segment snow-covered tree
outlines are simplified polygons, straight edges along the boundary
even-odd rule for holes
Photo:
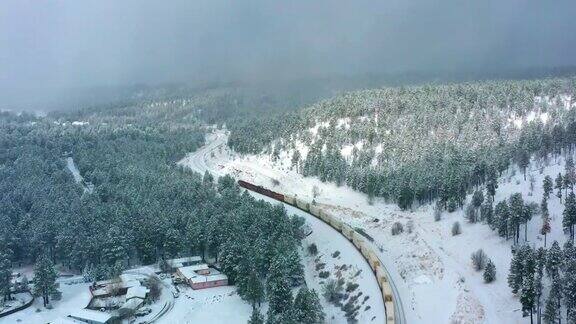
[[[574,241],[574,228],[576,224],[576,196],[573,191],[565,198],[565,208],[563,214],[563,220],[562,222],[564,229],[568,231],[570,236],[570,240]]]
[[[7,251],[0,251],[0,293],[4,302],[11,298],[11,276],[12,272],[11,270],[12,266],[9,258],[9,254]],[[3,248],[5,250],[8,248]]]
[[[552,178],[548,175],[546,175],[543,181],[543,192],[544,192],[543,197],[546,201],[548,199],[553,190],[553,183]]]
[[[563,178],[560,172],[555,179],[555,187],[553,187],[557,190],[556,195],[560,200],[561,202],[562,196],[563,182]]]
[[[546,257],[546,267],[545,265],[546,272],[549,278],[554,278],[559,277],[560,269],[563,262],[563,254],[559,245],[557,241],[554,241],[551,247],[548,251]]]
[[[486,264],[483,275],[483,280],[484,278],[485,283],[489,283],[493,282],[496,278],[496,268],[493,262],[489,259],[487,263]]]
[[[264,318],[260,312],[259,309],[253,308],[251,317],[250,318],[248,321],[248,324],[264,324]]]
[[[305,286],[298,291],[298,292],[295,298],[294,303],[294,308],[295,318],[298,323],[311,324],[315,324],[324,322],[325,315],[322,309],[317,293],[313,290],[308,290]]]
[[[35,265],[33,282],[34,288],[34,295],[43,297],[43,305],[46,306],[49,302],[49,297],[52,293],[56,292],[56,280],[57,274],[53,264],[49,257],[43,255],[38,258]]]

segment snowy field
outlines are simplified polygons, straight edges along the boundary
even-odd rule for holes
[[[529,323],[529,318],[522,318],[518,298],[512,295],[506,281],[511,255],[511,242],[501,238],[485,224],[470,224],[465,221],[461,210],[450,214],[444,213],[441,221],[433,222],[432,206],[423,206],[411,211],[402,211],[396,206],[377,199],[370,206],[366,196],[346,187],[323,183],[315,178],[305,178],[290,168],[290,157],[283,151],[278,161],[274,162],[267,156],[258,155],[240,156],[230,151],[226,146],[227,135],[225,131],[217,131],[207,136],[207,145],[178,162],[200,172],[208,171],[218,175],[230,174],[237,178],[267,187],[280,192],[297,195],[303,199],[312,200],[314,186],[319,189],[320,195],[314,199],[353,226],[360,227],[375,238],[375,244],[382,249],[381,257],[399,291],[408,323]],[[521,192],[527,202],[533,201],[539,203],[542,196],[542,180],[546,174],[554,178],[564,168],[563,160],[551,162],[542,169],[534,163],[529,167],[527,179],[514,167],[504,173],[499,180],[496,201],[508,198],[512,193]],[[483,284],[482,273],[472,270],[470,255],[481,247],[496,265],[497,280],[490,284]],[[548,245],[555,240],[564,242],[561,224],[563,207],[556,196],[552,196],[549,201],[552,231],[548,236]],[[538,233],[541,223],[540,217],[536,216],[528,223],[528,242],[535,247],[543,246],[543,240]],[[398,220],[405,225],[411,220],[415,226],[412,232],[394,236],[390,232],[391,225]],[[462,224],[463,234],[453,237],[449,230],[455,220]],[[534,179],[534,189],[531,193],[529,181],[531,175]],[[521,234],[521,243],[525,237]]]
[[[195,290],[182,286],[179,298],[176,299],[172,310],[155,323],[166,324],[176,323],[181,324],[206,323],[246,323],[251,316],[252,308],[250,304],[243,301],[236,292],[236,287],[232,286],[228,286],[218,287],[200,290]]]
[[[80,280],[80,278],[72,278],[59,280],[60,286],[59,290],[62,292],[62,299],[59,301],[51,301],[54,309],[47,309],[42,306],[42,298],[36,298],[33,304],[29,307],[23,310],[7,316],[0,319],[0,323],[20,323],[41,324],[48,323],[60,317],[64,317],[68,315],[73,311],[84,308],[88,305],[91,296],[89,290],[90,283],[78,283],[66,284],[75,281],[75,279]]]

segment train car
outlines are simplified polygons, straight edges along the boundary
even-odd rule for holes
[[[329,220],[327,212],[324,210],[320,210],[320,220],[321,218],[324,222],[329,223]]]
[[[284,195],[284,202],[290,205],[294,206],[295,204],[295,197],[293,196],[288,195]]]
[[[351,241],[353,235],[354,229],[348,225],[343,223],[342,226],[342,233],[347,239]]]
[[[342,221],[341,221],[336,217],[332,215],[326,214],[329,215],[329,222],[331,226],[339,231],[341,231],[342,227]]]
[[[359,234],[356,232],[354,232],[352,236],[352,241],[354,245],[355,245],[358,250],[361,250],[361,243],[363,243],[363,237]]]
[[[302,210],[307,211],[309,211],[309,203],[306,202],[298,198],[295,199],[296,205],[296,206]]]
[[[310,207],[310,213],[318,218],[320,217],[320,207],[316,206],[318,205],[311,204]]]
[[[367,252],[367,258],[373,271],[376,271],[377,267],[381,265],[380,261],[376,254],[371,250]]]
[[[265,188],[261,186],[258,186],[242,180],[239,180],[238,183],[239,186],[272,198],[283,202],[284,200],[284,195],[275,192]]]
[[[389,302],[393,301],[393,296],[391,287],[389,283],[387,281],[382,287],[382,291],[383,297],[385,302]]]
[[[393,324],[395,323],[395,319],[394,304],[392,301],[387,301],[389,302],[385,302],[386,320],[386,324]]]
[[[388,281],[386,273],[381,265],[378,265],[375,270],[376,278],[380,287],[383,287],[387,282]]]

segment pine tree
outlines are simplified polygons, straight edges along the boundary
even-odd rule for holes
[[[560,200],[561,203],[562,201],[562,199],[563,178],[561,174],[562,173],[559,173],[555,180],[555,187],[553,188],[557,189],[556,195]]]
[[[563,214],[563,219],[562,223],[565,230],[569,231],[570,239],[572,241],[574,241],[574,227],[576,223],[576,195],[572,192],[565,198],[565,208]]]
[[[563,261],[563,255],[559,245],[557,241],[554,241],[551,248],[548,250],[546,258],[546,272],[549,278],[555,278],[559,276],[559,272]]]
[[[267,299],[269,303],[269,312],[273,317],[278,314],[289,312],[292,308],[292,295],[289,281],[285,272],[284,263],[280,259],[284,256],[276,255],[271,263],[266,285]],[[270,315],[267,317],[270,321]]]
[[[537,323],[541,323],[541,314],[542,316],[541,306],[543,291],[543,277],[544,271],[546,250],[542,247],[537,250],[536,256],[536,270],[534,276],[534,280],[533,287],[535,299],[536,307],[537,319]]]
[[[299,291],[295,298],[294,303],[294,308],[295,318],[298,323],[311,324],[321,323],[324,321],[325,315],[322,309],[318,296],[314,290],[308,290],[305,286],[299,290]]]
[[[534,252],[529,248],[524,250],[524,263],[522,269],[522,280],[520,294],[520,300],[522,305],[522,309],[525,314],[529,313],[531,318],[531,323],[533,323],[533,311],[535,303],[534,277],[535,263]]]
[[[264,298],[264,287],[262,281],[258,277],[256,271],[251,271],[247,278],[246,287],[246,299],[252,304],[253,308],[256,308],[256,304],[260,305]]]
[[[492,228],[493,228],[494,220],[494,211],[493,209],[492,202],[488,200],[482,204],[480,212],[481,218],[484,221]]]
[[[552,178],[548,175],[544,178],[543,183],[543,189],[544,193],[543,196],[545,200],[547,200],[552,192],[553,190],[553,183]]]
[[[550,220],[547,200],[543,197],[541,205],[541,209],[542,225],[540,229],[540,234],[544,236],[544,247],[546,247],[547,241],[546,243],[547,234],[549,234],[551,230],[550,224]]]
[[[560,279],[556,276],[552,278],[551,288],[546,301],[543,317],[546,323],[555,324],[560,322],[561,318],[561,313],[560,315],[561,307],[561,301],[562,297],[561,292],[562,287],[561,286]]]
[[[11,262],[9,258],[9,253],[2,251],[0,254],[0,293],[4,301],[11,300]]]
[[[508,284],[511,289],[513,294],[517,294],[520,290],[522,286],[523,277],[524,253],[523,248],[518,248],[513,253],[509,273],[507,278]]]
[[[522,306],[522,310],[524,314],[530,314],[531,319],[531,323],[533,323],[533,311],[535,302],[534,279],[533,274],[523,278],[523,280],[520,295],[520,299]]]
[[[569,260],[565,267],[565,272],[563,282],[563,293],[564,301],[566,308],[567,312],[566,317],[568,323],[576,323],[576,260]]]
[[[487,176],[487,180],[486,187],[488,195],[492,197],[491,198],[492,202],[494,202],[494,198],[496,191],[498,187],[497,174],[495,167],[491,167],[488,169]]]
[[[525,216],[526,211],[523,199],[521,193],[516,193],[511,195],[509,199],[510,218],[509,219],[509,229],[513,234],[514,239],[514,243],[519,243],[519,236],[520,224],[524,222]]]
[[[496,270],[495,266],[491,260],[489,259],[485,267],[484,273],[483,274],[483,278],[485,282],[485,283],[489,283],[493,282],[496,278]]]
[[[46,306],[49,302],[49,297],[52,293],[56,292],[56,285],[55,283],[57,275],[56,271],[52,262],[46,255],[42,255],[37,261],[34,270],[34,276],[33,280],[34,288],[34,294],[37,296],[42,296],[43,300],[43,305]]]
[[[264,319],[259,310],[255,308],[253,308],[251,317],[250,318],[248,321],[248,324],[264,324]]]
[[[503,200],[496,204],[495,211],[494,210],[495,218],[495,226],[497,229],[500,236],[508,239],[508,221],[510,216],[510,212],[509,207],[507,201]]]

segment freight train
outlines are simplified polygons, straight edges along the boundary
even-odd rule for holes
[[[320,219],[346,237],[356,248],[366,260],[369,264],[373,271],[381,291],[385,306],[386,316],[386,324],[395,324],[394,305],[394,298],[388,277],[377,255],[365,237],[357,232],[351,227],[329,213],[322,209],[305,201],[293,196],[280,194],[269,189],[240,180],[238,182],[239,186],[293,206],[302,210]]]

